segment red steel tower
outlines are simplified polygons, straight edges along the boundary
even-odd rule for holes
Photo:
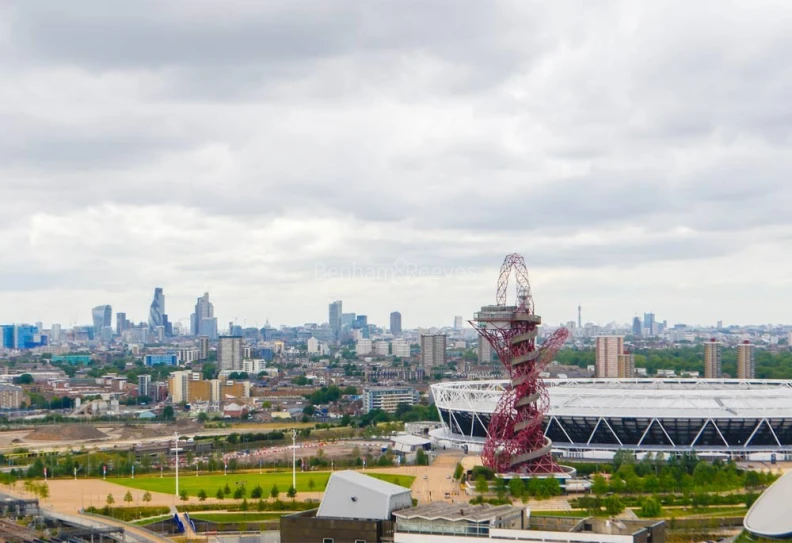
[[[506,257],[500,271],[497,290],[496,305],[482,307],[470,323],[494,348],[509,375],[511,383],[502,396],[490,421],[487,440],[482,453],[483,464],[499,473],[513,473],[530,475],[559,473],[563,472],[551,455],[552,442],[543,434],[542,422],[550,401],[547,392],[539,375],[567,339],[568,331],[562,327],[540,345],[535,344],[542,317],[535,314],[524,257],[515,253]],[[509,278],[513,270],[516,275],[517,297],[515,305],[506,305]]]

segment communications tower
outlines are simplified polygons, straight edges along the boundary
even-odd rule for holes
[[[564,473],[551,456],[552,443],[543,433],[542,422],[549,405],[548,393],[539,375],[567,339],[568,331],[561,327],[539,346],[536,341],[542,318],[535,313],[524,257],[515,253],[506,257],[501,268],[497,287],[496,304],[482,307],[470,323],[497,353],[510,378],[510,383],[499,401],[490,421],[487,440],[482,453],[483,464],[499,473],[510,473],[530,475]],[[516,279],[516,301],[514,305],[507,305],[507,290],[512,270]]]

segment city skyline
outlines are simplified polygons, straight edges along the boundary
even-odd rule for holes
[[[442,325],[455,315],[468,316],[493,296],[490,281],[503,254],[524,254],[545,323],[576,321],[576,305],[583,305],[583,322],[623,321],[649,311],[672,322],[746,324],[783,323],[792,304],[789,203],[792,199],[788,145],[788,21],[792,5],[704,2],[694,11],[685,3],[609,3],[593,6],[496,1],[449,10],[446,4],[215,2],[177,0],[163,4],[118,6],[92,0],[66,10],[51,10],[31,1],[0,9],[0,28],[4,28],[2,109],[9,137],[0,139],[3,180],[0,201],[0,322],[84,323],[91,308],[107,303],[136,322],[145,320],[154,286],[165,288],[170,322],[186,322],[198,295],[211,292],[219,322],[278,323],[326,322],[327,304],[338,298],[382,326],[397,307],[407,328]]]

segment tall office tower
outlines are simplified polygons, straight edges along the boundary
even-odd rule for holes
[[[243,350],[242,337],[238,336],[220,336],[219,339],[217,354],[217,360],[218,368],[222,371],[242,371],[243,363]]]
[[[642,335],[642,326],[640,318],[636,316],[633,320],[632,327],[632,333],[634,337],[641,337]]]
[[[198,298],[195,307],[195,311],[193,317],[191,317],[191,323],[193,327],[192,332],[193,335],[210,335],[201,332],[202,323],[204,319],[210,319],[214,318],[214,309],[213,305],[209,300],[209,294],[204,292],[204,295]],[[212,339],[216,339],[216,332],[215,335]]]
[[[447,337],[443,334],[423,334],[420,336],[421,358],[421,364],[424,369],[431,369],[435,367],[445,365],[446,361],[446,349]]]
[[[582,327],[582,308],[580,304],[578,307],[578,314],[577,325],[578,329],[581,329]]]
[[[341,327],[342,331],[344,330],[353,329],[356,319],[356,313],[341,313]]]
[[[150,330],[155,330],[160,326],[164,326],[163,321],[163,316],[165,313],[165,299],[162,288],[156,286],[154,293],[153,299],[151,303],[150,308],[148,323]]]
[[[492,352],[493,352],[491,344],[487,340],[482,337],[479,337],[478,346],[477,348],[478,360],[479,365],[484,365],[492,363]]]
[[[127,330],[130,326],[130,324],[126,317],[126,312],[117,312],[116,315],[116,334],[120,335]]]
[[[103,305],[92,308],[93,325],[95,334],[99,335],[105,327],[110,327],[112,323],[112,307],[109,305]]]
[[[461,316],[455,316],[454,319],[454,330],[462,330],[463,326],[463,317]]]
[[[205,318],[201,319],[198,329],[198,335],[208,337],[211,341],[217,340],[218,336],[218,332],[217,319],[215,316],[210,318]]]
[[[635,374],[635,367],[634,354],[627,352],[618,355],[618,378],[633,378]]]
[[[51,327],[51,342],[55,343],[59,343],[61,340],[61,324],[54,323]]]
[[[151,397],[151,375],[138,375],[138,397]]]
[[[624,338],[621,336],[597,336],[596,342],[595,376],[599,378],[614,378],[619,376],[619,355],[623,355]]]
[[[333,333],[333,338],[336,343],[341,339],[342,319],[342,302],[340,299],[329,304],[329,326]]]
[[[655,336],[657,331],[656,326],[654,313],[644,313],[643,327],[649,337]]]
[[[199,336],[198,341],[199,355],[199,359],[204,361],[208,359],[209,351],[209,338],[206,336]]]
[[[402,334],[402,324],[401,313],[397,311],[390,313],[390,331],[393,336]]]
[[[717,329],[722,329],[723,327],[723,322],[722,320],[718,320],[717,323]]]
[[[737,379],[755,379],[755,356],[754,347],[756,347],[747,340],[737,346]]]
[[[711,338],[710,341],[704,343],[704,378],[709,379],[716,379],[721,377],[721,361],[720,344],[715,338]]]

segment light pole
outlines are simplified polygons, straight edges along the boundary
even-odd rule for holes
[[[295,428],[292,432],[293,444],[293,477],[292,486],[296,492],[296,441],[297,433]]]
[[[175,443],[175,495],[179,497],[179,469],[178,446],[178,433],[174,431]]]

